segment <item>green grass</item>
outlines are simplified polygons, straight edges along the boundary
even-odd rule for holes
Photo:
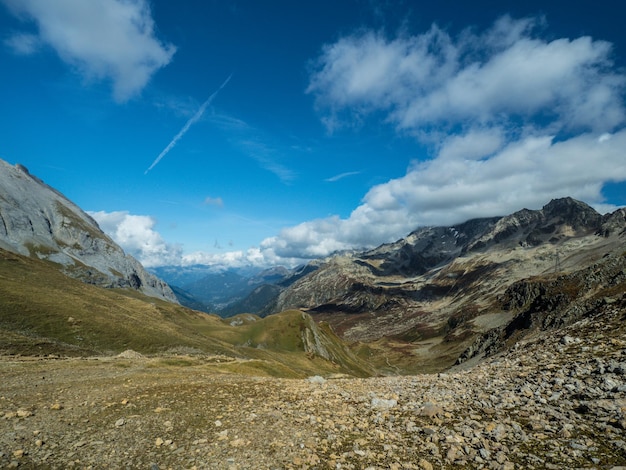
[[[231,326],[232,318],[226,320],[151,297],[131,289],[103,289],[65,276],[54,263],[10,253],[0,249],[0,354],[38,355],[51,354],[78,356],[98,354],[111,355],[130,349],[149,355],[170,355],[179,350],[185,358],[167,359],[175,366],[192,367],[195,363],[188,352],[252,360],[247,362],[233,361],[218,367],[232,372],[291,377],[323,373],[347,373],[362,376],[372,374],[372,369],[351,354],[347,347],[329,330],[319,329],[318,335],[334,353],[331,361],[306,353],[303,342],[303,330],[317,328],[311,318],[298,311],[292,311],[244,322],[239,326]]]

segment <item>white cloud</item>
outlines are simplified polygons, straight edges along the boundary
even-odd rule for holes
[[[347,177],[358,175],[362,172],[359,171],[349,171],[351,172],[347,172],[336,175],[325,179],[326,182],[336,182]]]
[[[9,38],[7,43],[16,51],[23,54],[35,52],[38,43],[44,43],[52,47],[64,61],[76,68],[88,80],[98,80],[107,79],[112,81],[114,98],[122,103],[140,92],[157,70],[169,63],[176,49],[173,45],[161,42],[155,35],[155,27],[147,0],[3,0],[12,12],[24,19],[32,19],[37,23],[38,35],[18,33]]]
[[[552,136],[532,136],[506,145],[493,155],[493,146],[485,145],[483,154],[473,152],[470,158],[464,158],[459,154],[453,158],[446,147],[434,160],[416,164],[402,177],[374,187],[365,196],[362,203],[346,220],[335,217],[310,221],[283,230],[278,236],[266,239],[261,245],[262,251],[289,258],[311,258],[325,256],[337,250],[374,246],[400,238],[420,226],[454,224],[473,218],[509,214],[524,207],[538,209],[553,198],[569,196],[585,201],[604,211],[616,209],[603,203],[601,189],[605,182],[626,180],[626,161],[623,150],[626,146],[626,129],[612,135],[583,134],[565,141],[555,142]]]
[[[256,247],[252,247],[245,251],[240,250],[221,253],[196,252],[184,255],[182,259],[182,265],[188,265],[201,264],[210,266],[223,267],[234,267],[255,266],[264,267],[281,264],[290,265],[298,264],[302,260],[292,260],[278,257],[269,250],[262,250]]]
[[[402,132],[409,132],[431,146],[432,159],[414,162],[403,176],[371,188],[348,218],[332,217],[303,222],[262,241],[258,248],[218,254],[194,253],[181,257],[183,264],[244,265],[295,264],[303,259],[326,256],[337,250],[371,247],[403,237],[420,226],[454,224],[473,218],[508,214],[522,208],[537,209],[553,198],[569,196],[582,200],[604,212],[615,209],[601,196],[604,183],[626,181],[626,138],[624,97],[626,77],[617,73],[611,64],[609,43],[588,38],[544,40],[534,35],[539,23],[536,19],[514,20],[505,16],[483,35],[467,30],[455,38],[433,25],[425,34],[388,39],[374,32],[362,32],[325,47],[312,74],[308,92],[314,94],[324,122],[332,123],[335,130],[354,118],[358,123],[372,116],[381,117]],[[241,132],[250,132],[249,126],[239,120],[225,123]],[[247,151],[259,145],[253,138]]]
[[[256,137],[249,136],[251,138],[235,141],[235,145],[241,149],[249,156],[256,160],[261,167],[277,176],[283,183],[288,184],[292,182],[296,177],[295,172],[278,161],[280,156],[276,148]]]
[[[283,184],[290,184],[296,179],[297,175],[293,170],[281,162],[286,156],[293,153],[293,151],[303,151],[303,150],[292,148],[286,150],[283,145],[276,142],[272,137],[261,130],[236,117],[215,113],[210,116],[211,122],[222,129],[228,136],[228,140],[232,145],[257,162],[260,167],[274,174]]]
[[[165,265],[177,265],[181,263],[182,251],[181,246],[166,243],[158,232],[154,230],[156,222],[153,217],[142,215],[133,215],[125,211],[119,211],[111,212],[100,211],[88,213],[98,222],[101,229],[107,234],[128,253],[137,259],[146,267]]]
[[[439,151],[438,158],[443,160],[450,161],[460,159],[482,159],[492,154],[501,149],[505,142],[504,131],[499,128],[483,129],[477,129],[473,130],[463,135],[453,135],[446,138],[442,143]]]
[[[358,121],[373,111],[382,111],[395,126],[424,137],[426,130],[459,127],[466,129],[476,126],[528,123],[541,112],[555,130],[611,130],[623,122],[625,114],[622,96],[626,82],[624,76],[611,72],[611,44],[588,37],[547,41],[532,34],[537,28],[537,20],[517,20],[504,17],[482,36],[466,30],[456,38],[434,25],[424,34],[387,39],[383,34],[368,31],[342,38],[324,48],[315,65],[307,91],[315,96],[318,108],[324,113],[322,120],[335,127],[354,119]]]
[[[155,221],[152,217],[132,215],[125,211],[89,213],[117,243],[147,266],[201,264],[224,267],[288,265],[294,266],[308,259],[323,257],[337,251],[372,247],[401,238],[420,226],[456,224],[473,218],[508,214],[523,208],[538,209],[553,198],[569,196],[588,202],[603,212],[616,209],[603,202],[601,192],[604,182],[626,180],[626,161],[623,150],[626,146],[626,129],[612,134],[587,133],[562,141],[555,141],[553,135],[530,136],[518,141],[506,144],[494,152],[493,145],[484,145],[482,154],[477,149],[468,159],[444,146],[436,159],[415,163],[404,176],[374,187],[363,197],[363,203],[344,220],[336,216],[309,221],[282,230],[278,235],[263,240],[259,246],[250,249],[216,253],[198,252],[183,254],[181,247],[166,243],[154,229]],[[480,142],[482,138],[489,143],[489,135],[469,136],[469,141]],[[458,146],[462,139],[450,141],[452,147]]]
[[[335,217],[304,222],[262,242],[260,250],[284,257],[319,257],[337,250],[373,246],[400,238],[420,226],[453,224],[477,217],[505,215],[522,208],[539,208],[553,198],[569,196],[583,200],[603,211],[615,209],[604,201],[601,189],[606,182],[626,181],[626,139],[624,97],[626,77],[612,70],[611,44],[586,37],[546,41],[533,34],[541,22],[533,19],[515,20],[504,16],[482,35],[466,29],[456,39],[435,25],[421,35],[388,39],[376,32],[360,32],[325,46],[314,68],[307,91],[314,95],[324,123],[330,123],[329,130],[362,122],[370,115],[380,117],[402,132],[409,132],[432,147],[434,159],[413,163],[404,176],[373,187],[347,219]]]
[[[34,53],[41,47],[41,42],[38,36],[26,33],[17,33],[5,39],[4,43],[17,54],[22,55],[29,55]]]
[[[156,222],[153,217],[144,215],[134,215],[126,211],[117,211],[111,212],[100,211],[88,213],[98,222],[101,229],[128,253],[134,257],[147,267],[174,265],[188,266],[198,264],[220,267],[232,267],[255,266],[264,267],[281,264],[294,266],[302,262],[301,258],[291,258],[287,256],[278,256],[271,247],[264,248],[252,247],[245,251],[239,250],[216,253],[209,253],[200,251],[184,254],[181,246],[166,242],[160,234],[155,229]],[[220,201],[220,197],[212,201]]]

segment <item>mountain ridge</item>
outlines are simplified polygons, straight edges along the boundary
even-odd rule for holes
[[[32,174],[21,164],[13,166],[0,159],[0,247],[12,252],[47,260],[57,264],[64,273],[85,282],[107,287],[123,287],[141,290],[145,294],[177,303],[175,295],[164,281],[147,272],[137,260],[123,251],[113,240],[102,231],[95,220],[57,190],[49,186]]]
[[[391,279],[389,288],[398,284],[392,277],[408,279],[434,273],[457,259],[491,249],[534,248],[546,243],[554,244],[564,240],[591,235],[595,232],[605,237],[623,225],[618,219],[615,227],[611,229],[610,214],[601,215],[585,203],[569,197],[552,200],[538,210],[522,209],[509,215],[474,219],[450,226],[432,226],[419,228],[401,239],[364,251],[353,250],[336,253],[326,258],[314,260],[307,264],[285,273],[272,280],[238,270],[228,270],[238,279],[229,286],[219,279],[226,273],[213,273],[190,284],[176,284],[195,297],[216,306],[211,310],[224,317],[239,313],[253,313],[265,316],[287,307],[318,308],[345,289],[361,290],[358,282],[348,287],[350,281],[341,268],[337,269],[337,276],[330,275],[325,292],[304,294],[310,297],[308,304],[302,299],[293,301],[284,298],[298,296],[295,292],[289,293],[289,287],[301,278],[333,263],[346,264],[346,259],[352,259],[355,265],[365,268],[363,276],[370,274],[380,280],[376,283],[384,287],[386,278]],[[175,284],[184,274],[178,273],[168,274],[166,266],[155,271]],[[220,295],[203,293],[215,288],[215,281],[221,284]],[[297,285],[292,291],[300,290]],[[555,260],[558,253],[552,253]]]
[[[372,369],[384,373],[441,371],[464,359],[469,360],[507,346],[524,324],[536,322],[545,312],[523,312],[519,304],[513,308],[502,302],[512,288],[539,276],[566,276],[589,268],[606,257],[613,258],[623,253],[626,239],[626,208],[602,215],[583,202],[567,197],[553,200],[537,210],[522,209],[506,216],[474,219],[448,227],[423,227],[396,241],[363,252],[353,251],[339,253],[289,271],[279,267],[267,270],[249,269],[247,275],[232,270],[215,273],[211,269],[196,266],[190,275],[173,269],[172,274],[196,283],[204,277],[216,285],[200,285],[211,296],[223,295],[223,290],[232,286],[239,298],[221,305],[222,316],[234,316],[233,325],[241,320],[239,309],[259,314],[258,318],[286,311],[308,313],[328,335],[335,334],[350,345],[352,355],[372,362]],[[0,249],[50,263],[66,275],[100,287],[127,288],[172,302],[176,296],[166,283],[149,273],[102,232],[95,221],[60,193],[30,174],[24,166],[0,163]],[[205,309],[197,297],[177,288],[177,294],[194,308]],[[316,344],[309,337],[304,344]],[[563,297],[553,293],[554,300]],[[274,320],[258,324],[270,325]]]
[[[533,276],[558,272],[567,273],[586,268],[604,257],[622,253],[626,237],[626,209],[621,209],[602,215],[586,204],[571,198],[562,198],[551,201],[538,210],[523,209],[507,216],[477,219],[448,227],[427,227],[416,230],[403,239],[364,252],[336,255],[323,260],[318,269],[303,277],[282,291],[272,304],[272,309],[299,308],[308,312],[319,321],[327,321],[343,339],[354,343],[377,344],[381,347],[380,354],[405,355],[404,360],[413,371],[422,366],[434,370],[450,367],[472,342],[492,328],[508,325],[515,313],[501,309],[497,299],[515,282]]]

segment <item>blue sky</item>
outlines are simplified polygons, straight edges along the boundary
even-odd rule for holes
[[[112,237],[147,266],[201,263],[223,265],[295,263],[342,249],[368,247],[400,238],[422,225],[448,225],[475,217],[503,215],[525,207],[537,209],[554,197],[574,196],[605,212],[626,204],[626,35],[617,1],[519,2],[438,2],[357,0],[302,2],[282,1],[0,0],[0,103],[0,159],[21,164],[89,212]]]

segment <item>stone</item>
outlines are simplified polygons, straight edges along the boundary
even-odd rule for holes
[[[394,399],[388,399],[390,400],[374,397],[371,401],[371,407],[374,409],[385,410],[394,408],[397,404],[397,401]]]
[[[581,342],[582,341],[578,338],[575,338],[568,335],[566,335],[561,338],[561,344],[566,345],[577,344]]]
[[[419,469],[424,470],[433,470],[433,466],[431,463],[424,459],[420,459],[418,463],[418,465]]]
[[[229,442],[230,446],[233,447],[243,447],[246,445],[246,441],[240,437]]]
[[[443,409],[439,406],[432,403],[425,403],[419,413],[422,416],[431,417],[439,416],[443,414]]]

